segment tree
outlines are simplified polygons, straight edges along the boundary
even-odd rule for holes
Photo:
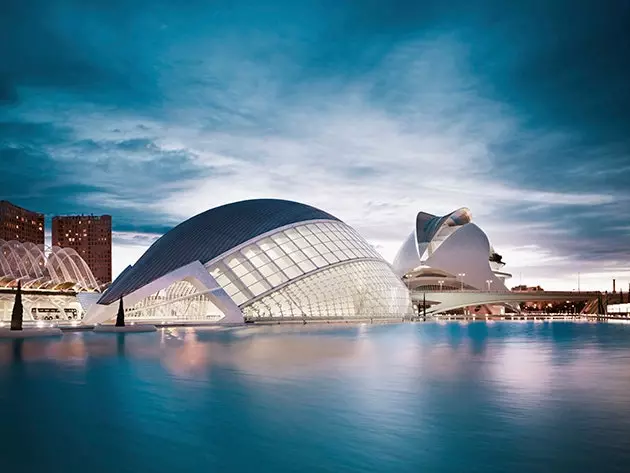
[[[23,307],[21,293],[21,281],[18,280],[18,284],[11,319],[11,323],[10,330],[22,330],[23,322]]]
[[[119,307],[117,315],[115,327],[123,327],[125,326],[124,315],[123,300],[121,296],[120,300]]]

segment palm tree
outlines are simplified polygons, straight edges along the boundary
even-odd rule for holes
[[[23,307],[21,293],[21,282],[19,279],[12,313],[10,330],[22,330],[23,320]]]
[[[123,300],[121,296],[115,326],[118,327],[123,327],[125,326],[124,315]]]

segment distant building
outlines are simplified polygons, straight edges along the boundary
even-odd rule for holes
[[[44,245],[44,215],[39,213],[28,210],[15,205],[7,201],[0,200],[0,240],[9,241],[17,241],[23,243],[33,243],[37,245]]]
[[[540,292],[545,290],[540,286],[534,286],[518,285],[520,286],[513,287],[511,290],[514,292]]]
[[[99,216],[87,215],[77,216],[55,216],[52,220],[52,245],[64,248],[73,248],[88,265],[94,276],[101,284],[109,284],[112,279],[112,218],[108,215]]]

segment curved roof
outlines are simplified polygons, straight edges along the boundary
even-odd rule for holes
[[[93,291],[98,290],[99,285],[86,262],[74,249],[55,247],[47,249],[42,245],[38,245],[29,242],[7,241],[0,239],[0,286],[15,286],[20,279],[24,288],[45,289],[67,289],[72,288],[78,291]]]
[[[274,229],[299,222],[315,220],[338,220],[337,218],[319,209],[303,204],[291,201],[271,199],[256,199],[237,202],[210,209],[183,222],[158,239],[143,255],[134,266],[127,269],[113,283],[98,302],[102,304],[109,304],[167,274],[194,261],[199,261],[204,264],[237,246]]]
[[[415,231],[410,234],[399,250],[394,260],[393,267],[395,272],[400,276],[421,265],[422,261],[427,257],[427,251],[432,244],[432,251],[435,251],[450,235],[456,229],[471,222],[472,220],[472,214],[468,208],[463,207],[441,217],[425,212],[419,212],[416,217],[415,227]],[[452,232],[447,230],[452,228]]]

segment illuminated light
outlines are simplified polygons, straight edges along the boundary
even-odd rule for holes
[[[39,321],[36,324],[36,325],[38,328],[42,328],[44,326],[43,322]]]
[[[5,325],[5,323],[4,322],[0,322],[0,327],[4,327]]]

